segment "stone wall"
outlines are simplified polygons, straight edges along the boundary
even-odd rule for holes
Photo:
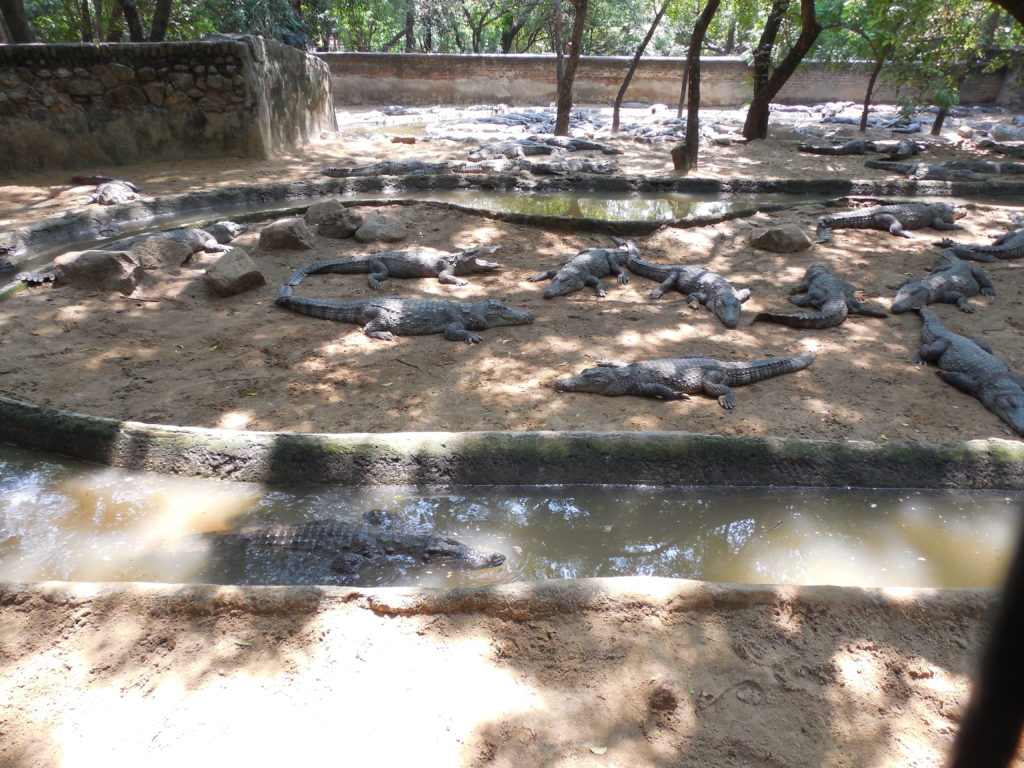
[[[512,54],[487,55],[339,53],[317,55],[331,67],[333,97],[337,105],[507,103],[513,105],[549,104],[555,99],[555,68],[553,56]],[[813,62],[800,68],[781,91],[776,102],[795,104],[843,100],[862,101],[869,74],[865,66],[851,65],[834,70]],[[737,57],[705,57],[701,62],[702,103],[708,106],[737,106],[750,100],[751,71],[747,64]],[[681,58],[651,57],[643,59],[626,95],[626,101],[671,104],[678,103],[683,63]],[[575,84],[575,101],[586,104],[611,104],[628,68],[631,57],[581,57]],[[963,104],[992,103],[999,95],[1002,73],[972,77],[961,92]],[[874,101],[892,103],[896,97],[894,89],[881,82]]]
[[[295,49],[259,38],[239,37],[210,41],[149,44],[0,45],[0,174],[62,169],[66,170],[140,162],[229,155],[260,157],[302,142],[336,125],[325,64]]]

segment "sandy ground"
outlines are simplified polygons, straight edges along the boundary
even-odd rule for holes
[[[0,591],[0,766],[279,764],[529,766],[940,766],[966,700],[967,680],[984,636],[990,592],[882,593],[807,588],[730,590],[684,582],[639,579],[564,585],[517,585],[444,595],[338,590],[135,588],[53,585]],[[917,317],[853,318],[836,329],[808,332],[748,322],[756,311],[791,308],[785,298],[808,264],[824,262],[887,308],[892,286],[934,262],[933,232],[906,241],[875,231],[837,230],[830,243],[790,256],[751,249],[752,230],[792,220],[809,231],[824,209],[805,208],[694,230],[664,229],[636,241],[646,259],[668,263],[702,263],[753,292],[739,329],[728,330],[704,310],[688,309],[678,293],[652,303],[645,295],[654,285],[638,277],[598,298],[588,290],[548,301],[526,278],[584,248],[608,243],[602,236],[564,235],[416,205],[379,210],[403,219],[412,234],[406,244],[446,249],[497,244],[505,270],[454,288],[428,280],[390,281],[387,293],[467,299],[494,296],[537,315],[534,325],[485,331],[483,344],[470,346],[434,336],[375,341],[358,329],[291,314],[273,305],[272,296],[289,271],[315,260],[368,251],[354,241],[319,238],[314,251],[261,251],[254,231],[239,239],[269,278],[267,287],[226,300],[211,294],[201,279],[214,254],[176,271],[150,272],[137,296],[93,295],[45,285],[0,303],[0,390],[7,396],[118,418],[235,428],[346,431],[525,429],[678,429],[733,435],[775,435],[833,439],[942,441],[1009,436],[999,419],[913,362],[920,327]],[[820,352],[811,369],[740,389],[731,414],[703,396],[681,403],[554,393],[550,382],[605,357],[630,360],[699,353],[727,360],[793,354],[809,345]],[[443,140],[398,144],[366,132],[333,138],[270,161],[229,160],[91,171],[131,178],[150,196],[222,184],[305,177],[324,165],[355,165],[393,156],[461,159],[468,147]],[[783,114],[769,142],[704,149],[698,176],[884,178],[857,159],[799,155]],[[1024,284],[1015,263],[986,266],[999,296],[973,299],[974,315],[937,308],[951,329],[986,340],[1014,369],[1024,368],[1019,332]],[[60,176],[10,180],[0,191],[4,228],[80,207],[85,191]],[[623,172],[670,175],[666,148],[621,139]],[[311,276],[301,295],[351,299],[372,295],[363,276]],[[973,208],[960,239],[979,243],[1008,224],[1007,210]],[[928,159],[966,155],[949,138]]]

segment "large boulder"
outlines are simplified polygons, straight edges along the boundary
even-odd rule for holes
[[[317,233],[322,236],[332,238],[344,238],[351,237],[364,223],[363,217],[348,208],[343,208],[340,210],[324,214],[317,226]]]
[[[750,240],[753,247],[779,253],[784,253],[800,251],[809,248],[812,244],[808,235],[798,226],[794,224],[787,224],[773,227],[756,232]]]
[[[356,231],[354,236],[357,241],[365,243],[376,242],[397,242],[405,239],[408,233],[403,222],[395,218],[384,215],[374,215],[367,219]]]
[[[54,259],[54,285],[66,285],[77,289],[93,291],[99,290],[104,291],[116,290],[125,295],[133,293],[144,272],[129,253],[124,251],[91,250],[64,254]]]
[[[179,267],[192,256],[193,250],[191,246],[183,242],[156,235],[139,240],[131,245],[130,252],[135,261],[145,269],[166,269]]]
[[[308,227],[318,226],[325,217],[335,214],[345,209],[341,202],[335,199],[329,199],[312,203],[307,209],[303,218]]]
[[[308,250],[314,247],[313,237],[302,217],[290,217],[275,221],[263,228],[260,234],[259,245],[260,249]]]
[[[266,278],[249,255],[243,249],[236,247],[224,253],[206,272],[206,280],[211,289],[219,295],[224,296],[232,296],[266,284]]]

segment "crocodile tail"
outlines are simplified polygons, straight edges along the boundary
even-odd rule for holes
[[[275,303],[292,311],[317,318],[341,322],[359,323],[363,302],[340,302],[292,296],[292,286],[285,285],[279,290]]]
[[[816,357],[816,352],[812,350],[800,355],[783,358],[770,358],[732,364],[728,367],[727,380],[727,385],[738,386],[753,383],[777,376],[802,370],[810,366]]]
[[[303,271],[307,274],[350,274],[370,272],[369,259],[363,258],[349,258],[349,259],[317,261],[307,266]]]
[[[767,312],[758,313],[752,320],[752,324],[760,321],[765,322],[770,322],[796,328],[823,329],[839,325],[846,319],[846,312],[822,311],[823,312],[811,313],[783,314]]]

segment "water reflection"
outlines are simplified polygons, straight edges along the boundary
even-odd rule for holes
[[[480,571],[460,571],[443,568],[385,569],[363,574],[363,583],[450,586],[531,579],[645,575],[754,583],[834,584],[868,586],[994,586],[1000,583],[1019,524],[1020,494],[743,488],[549,487],[460,488],[434,492],[405,488],[359,488],[267,489],[258,485],[182,479],[60,462],[16,449],[0,448],[0,579],[17,581],[58,580],[244,583],[338,583],[325,558],[309,554],[257,552],[243,559],[209,551],[196,534],[239,526],[327,519],[358,520],[368,509],[388,508],[405,531],[440,531],[475,546],[498,550],[508,556],[504,566]]]

